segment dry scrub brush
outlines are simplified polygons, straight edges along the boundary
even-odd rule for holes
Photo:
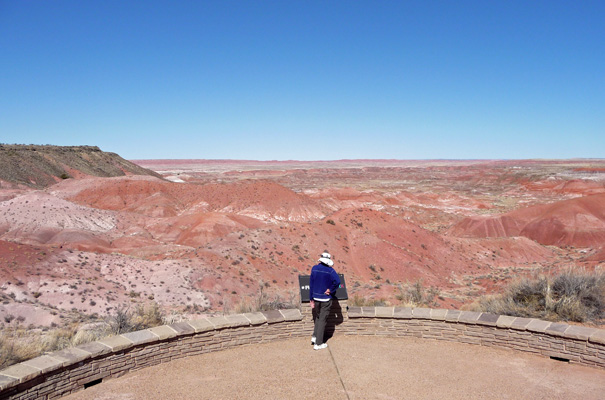
[[[377,307],[384,306],[387,304],[385,300],[381,298],[379,299],[366,298],[356,293],[353,297],[348,300],[350,306],[361,307]]]
[[[438,306],[437,298],[439,297],[440,293],[438,288],[432,287],[426,288],[421,280],[417,280],[416,282],[398,285],[398,292],[395,296],[401,305],[407,307],[434,307]],[[349,298],[349,305],[354,306],[361,307],[365,306],[370,307],[384,306],[390,304],[382,298],[376,299],[370,298],[366,298],[356,293],[353,297]],[[369,267],[372,269],[373,265]]]
[[[601,271],[590,272],[582,271],[575,271],[571,269],[552,277],[542,276],[532,280],[526,279],[511,284],[504,294],[493,296],[483,296],[473,308],[480,311],[498,314],[543,319],[551,321],[566,321],[601,324],[605,318],[605,272]]]
[[[242,299],[235,307],[234,313],[246,313],[250,312],[274,310],[285,309],[293,309],[298,308],[298,301],[296,292],[292,290],[288,291],[287,299],[283,298],[280,294],[275,294],[271,297],[265,290],[266,286],[261,282],[259,286],[259,291],[257,297],[250,300]],[[230,313],[229,307],[225,304],[224,309],[226,314]]]
[[[138,305],[133,312],[126,308],[118,308],[115,313],[109,317],[109,321],[113,334],[120,334],[144,329],[164,324],[164,315],[158,303],[154,302],[147,305]]]
[[[0,333],[0,370],[14,364],[39,356],[43,353],[62,349],[73,345],[72,340],[77,330],[76,325],[71,325],[67,327],[53,330],[49,332],[38,332],[32,333],[32,330],[20,325],[3,327]]]
[[[140,305],[133,311],[126,309],[118,308],[116,313],[107,317],[107,322],[98,322],[81,325],[77,323],[71,323],[63,327],[46,331],[42,329],[29,329],[19,324],[19,321],[12,318],[5,318],[5,323],[0,331],[0,369],[36,357],[45,353],[101,339],[105,337],[147,328],[163,324],[163,314],[158,304],[154,302],[145,306]]]
[[[436,300],[440,293],[436,287],[425,288],[421,280],[418,281],[399,286],[399,293],[395,296],[404,306],[411,307],[436,307],[438,304]]]

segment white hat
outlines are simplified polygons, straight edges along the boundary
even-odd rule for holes
[[[325,252],[321,254],[321,258],[318,261],[330,267],[332,267],[334,263],[333,262],[331,259],[331,255],[329,253]]]

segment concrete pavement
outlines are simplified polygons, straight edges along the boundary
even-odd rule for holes
[[[603,399],[605,395],[605,371],[566,363],[523,353],[464,344],[408,338],[389,338],[346,336],[336,336],[328,342],[330,348],[314,352],[309,339],[296,339],[242,347],[178,360],[137,371],[102,383],[66,397],[71,400],[100,399],[294,399],[454,399]]]

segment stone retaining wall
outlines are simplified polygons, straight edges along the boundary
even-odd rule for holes
[[[466,311],[420,308],[374,307],[349,307],[348,312],[348,320],[336,332],[348,335],[370,335],[392,337],[403,337],[408,336],[426,339],[450,341],[516,350],[549,357],[567,362],[601,368],[605,368],[605,330],[525,318]]]
[[[98,341],[54,352],[10,367],[0,372],[0,399],[50,399],[60,397],[125,373],[180,358],[244,345],[311,335],[313,325],[310,308],[306,303],[301,309],[262,312],[207,318],[158,327],[111,337]],[[443,340],[511,349],[594,367],[605,368],[605,330],[590,328],[531,319],[472,312],[440,309],[383,307],[348,307],[345,300],[333,306],[328,332],[347,335],[371,335],[389,337],[402,337],[409,336],[433,340]]]
[[[49,399],[58,398],[100,382],[104,379],[118,377],[132,371],[184,357],[216,351],[247,344],[261,343],[311,334],[303,325],[303,317],[299,310],[293,309],[214,317],[161,326],[111,337],[105,339],[50,353],[10,367],[0,372],[0,399]]]

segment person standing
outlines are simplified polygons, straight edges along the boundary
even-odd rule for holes
[[[317,265],[312,267],[310,278],[310,305],[313,310],[314,328],[313,335],[311,340],[316,351],[327,347],[327,343],[324,342],[324,335],[327,319],[331,309],[333,296],[341,283],[340,278],[333,268],[333,263],[331,256],[328,252],[322,253]]]

